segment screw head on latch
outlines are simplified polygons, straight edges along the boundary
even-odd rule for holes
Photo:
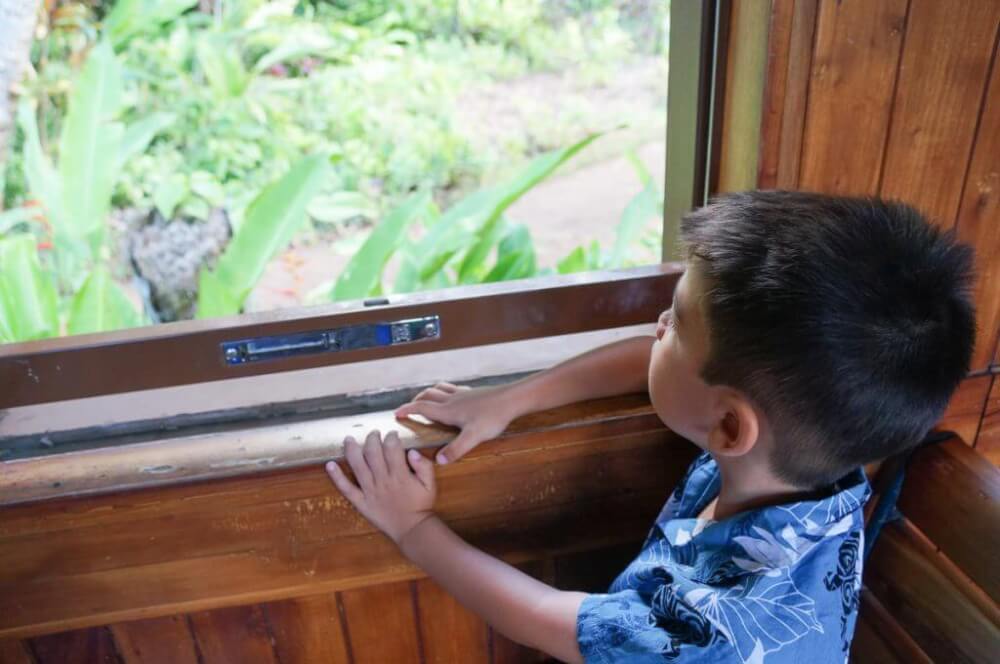
[[[425,324],[424,329],[425,334],[429,336],[434,336],[437,332],[437,328],[434,322],[429,322]]]

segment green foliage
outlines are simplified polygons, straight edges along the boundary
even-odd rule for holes
[[[0,240],[0,340],[5,341],[25,341],[57,335],[59,331],[56,288],[51,277],[40,265],[33,235],[19,234]]]
[[[92,271],[73,299],[67,323],[68,334],[76,334],[120,329],[138,326],[142,323],[142,319],[126,296],[113,280],[106,267],[100,266]]]
[[[327,159],[321,157],[309,157],[296,164],[279,180],[263,189],[247,210],[245,221],[237,230],[213,272],[203,268],[200,278],[198,317],[205,317],[238,313],[250,291],[259,279],[267,263],[280,248],[287,245],[296,229],[304,219],[307,206],[322,185],[328,169]]]

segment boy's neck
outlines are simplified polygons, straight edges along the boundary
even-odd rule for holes
[[[721,486],[710,517],[715,520],[722,520],[746,511],[763,507],[797,501],[810,496],[813,492],[793,486],[779,479],[765,466],[745,457],[716,457],[721,477]]]

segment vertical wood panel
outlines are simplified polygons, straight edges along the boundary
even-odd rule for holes
[[[199,664],[199,662],[187,617],[182,615],[171,616],[119,623],[111,626],[111,631],[124,664]]]
[[[787,83],[795,4],[795,0],[773,0],[768,39],[768,51],[762,111],[760,136],[760,152],[757,187],[767,189],[776,187],[781,146],[780,135],[787,91]]]
[[[937,426],[938,429],[953,431],[966,443],[972,446],[975,442],[984,408],[992,380],[991,376],[980,376],[963,380],[954,394],[941,420]]]
[[[396,664],[419,663],[421,651],[416,623],[413,598],[410,582],[402,582],[346,591],[341,594],[353,657],[355,664],[382,664],[390,662]]]
[[[96,627],[86,629],[76,630],[37,637],[31,640],[31,648],[34,652],[38,664],[119,664],[120,660],[117,656],[111,634],[107,627]]]
[[[2,639],[0,642],[0,664],[34,664],[33,659],[27,650],[27,647],[23,641],[15,639]]]
[[[280,664],[309,664],[321,662],[325,664],[346,664],[350,661],[340,620],[335,594],[324,594],[268,603],[261,605],[275,641],[274,645]]]
[[[820,7],[803,141],[803,153],[799,186],[805,189],[841,194],[876,194],[891,109],[893,90],[897,73],[908,5],[907,0],[825,0]]]
[[[206,664],[244,664],[252,662],[256,664],[277,664],[268,630],[261,609],[258,605],[251,605],[218,609],[190,614],[191,625],[201,653]]]
[[[995,465],[1000,466],[1000,379],[994,378],[987,402],[979,434],[976,443],[976,450],[987,458]]]
[[[964,0],[958,3],[935,0],[912,0],[894,105],[891,131],[884,161],[881,196],[906,200],[948,229],[954,224],[990,67],[1000,13],[1000,4],[994,0]]]
[[[973,370],[982,369],[991,363],[1000,329],[1000,66],[997,62],[998,56],[995,52],[990,83],[982,112],[956,226],[959,238],[975,247],[977,276],[974,294],[977,307],[978,334],[972,365]]]
[[[432,579],[427,578],[416,582],[419,618],[425,664],[450,664],[457,661],[466,664],[488,664],[490,659],[487,624],[475,614],[465,608]]]
[[[779,158],[776,186],[783,189],[793,189],[798,187],[807,104],[819,0],[796,0],[793,17],[792,34],[789,50],[788,72],[786,80],[785,102],[781,128]]]

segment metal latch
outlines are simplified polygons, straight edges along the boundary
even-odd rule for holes
[[[439,315],[425,317],[392,322],[355,325],[319,331],[261,337],[224,342],[222,348],[224,362],[229,366],[265,360],[393,345],[440,338],[441,332]]]

